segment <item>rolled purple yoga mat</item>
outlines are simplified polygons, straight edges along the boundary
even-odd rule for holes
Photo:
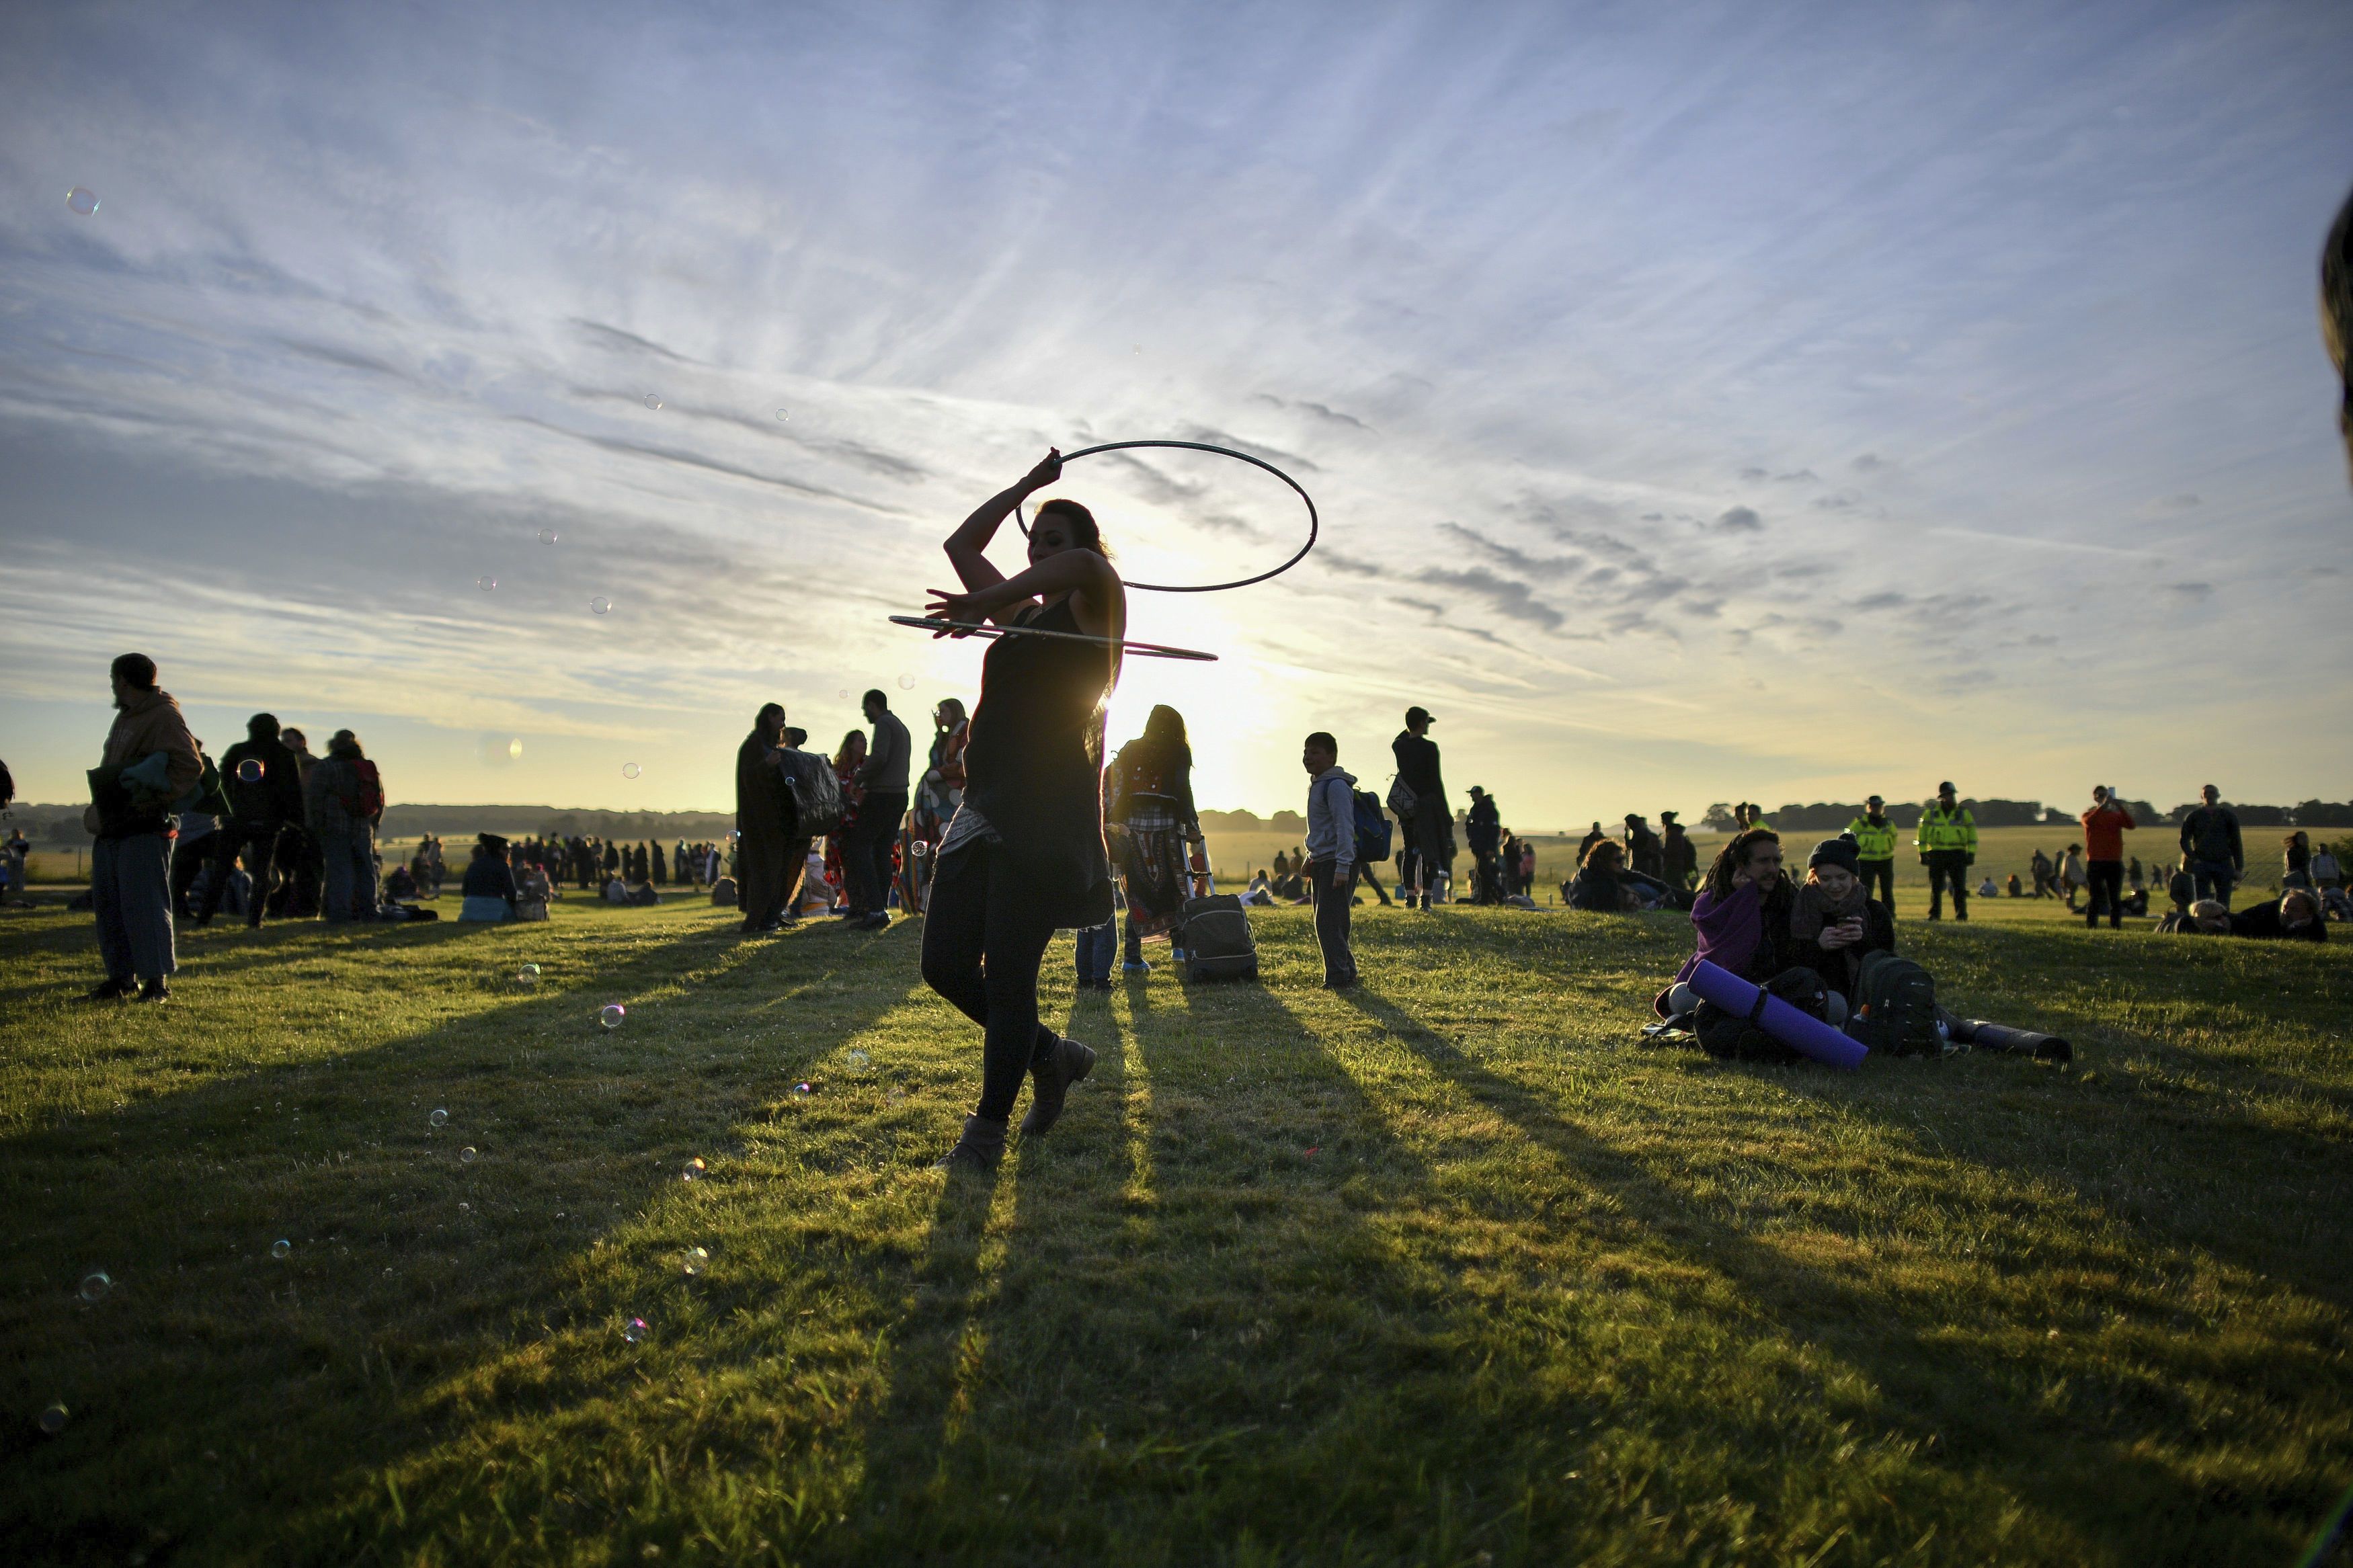
[[[1777,997],[1767,994],[1756,1020],[1758,1027],[1776,1040],[1823,1064],[1851,1070],[1859,1068],[1868,1053],[1867,1047]],[[1760,988],[1706,960],[1701,960],[1686,982],[1704,1000],[1726,1011],[1746,1017],[1757,1007]]]

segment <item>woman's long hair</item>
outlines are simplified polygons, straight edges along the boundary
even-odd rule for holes
[[[959,698],[948,697],[941,700],[935,706],[934,717],[936,729],[945,732],[952,732],[958,726],[967,721],[967,714],[965,705]],[[946,716],[945,724],[941,723],[942,714]]]
[[[1767,828],[1750,828],[1738,833],[1719,851],[1703,880],[1703,890],[1719,900],[1729,896],[1733,890],[1736,878],[1746,866],[1755,846],[1767,842],[1780,843],[1778,833]]]
[[[1185,722],[1180,712],[1163,703],[1152,709],[1138,742],[1148,753],[1161,760],[1165,766],[1176,770],[1189,770],[1192,761]]]
[[[329,745],[329,756],[348,760],[364,760],[364,754],[358,737],[349,730],[338,731],[331,739]]]
[[[1033,530],[1050,517],[1063,519],[1070,526],[1077,547],[1090,551],[1109,561],[1112,552],[1103,542],[1099,527],[1092,512],[1082,503],[1064,498],[1055,498],[1039,506],[1032,526]]]
[[[1616,840],[1605,838],[1595,843],[1587,854],[1582,866],[1583,870],[1615,872],[1622,866],[1624,855],[1623,848]]]
[[[852,754],[853,747],[860,760],[864,757],[867,743],[864,731],[853,729],[847,732],[833,760],[837,769],[849,764],[853,761]]]

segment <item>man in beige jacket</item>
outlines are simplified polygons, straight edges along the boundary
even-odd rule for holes
[[[144,1003],[168,997],[167,977],[176,970],[168,872],[174,824],[171,806],[197,784],[204,770],[199,750],[174,698],[158,689],[156,664],[143,654],[127,653],[114,659],[111,671],[116,717],[106,741],[100,767],[90,772],[92,800],[84,823],[96,836],[92,861],[92,901],[107,978],[86,995],[90,1001],[113,1001],[134,994]],[[162,767],[140,766],[160,752]]]

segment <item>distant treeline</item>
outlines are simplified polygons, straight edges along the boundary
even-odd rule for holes
[[[2330,803],[2315,799],[2291,806],[2227,803],[2243,826],[2353,827],[2353,803]],[[2038,801],[1962,799],[1978,826],[2071,826],[2077,822],[2079,811],[2048,806]],[[1778,829],[1830,833],[1841,831],[1864,812],[1862,803],[1789,803],[1767,812],[1767,820]],[[2160,814],[2149,802],[2125,801],[2124,805],[2142,826],[2179,824],[2200,803],[2185,803]],[[1908,830],[1916,827],[1926,804],[1894,803],[1884,805],[1884,816],[1896,826]],[[1729,803],[1716,803],[1703,816],[1703,826],[1728,832],[1734,825],[1733,808]]]

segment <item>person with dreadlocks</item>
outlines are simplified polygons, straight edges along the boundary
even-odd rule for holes
[[[1056,929],[1099,927],[1111,917],[1112,886],[1102,811],[1103,704],[1119,674],[1114,643],[1124,634],[1125,587],[1107,556],[1093,514],[1077,501],[1058,498],[1040,505],[1029,533],[1027,568],[1008,579],[984,553],[999,527],[1024,500],[1060,479],[1060,454],[1053,449],[1020,480],[981,504],[943,545],[965,591],[932,590],[931,618],[1066,634],[997,637],[984,658],[981,692],[970,721],[964,798],[938,848],[921,960],[925,982],[984,1029],[981,1096],[944,1163],[953,1170],[992,1171],[1003,1155],[1010,1113],[1026,1074],[1032,1079],[1033,1103],[1021,1127],[1026,1137],[1045,1133],[1060,1116],[1069,1089],[1091,1072],[1095,1052],[1047,1028],[1039,1019],[1037,986],[1040,959]]]

